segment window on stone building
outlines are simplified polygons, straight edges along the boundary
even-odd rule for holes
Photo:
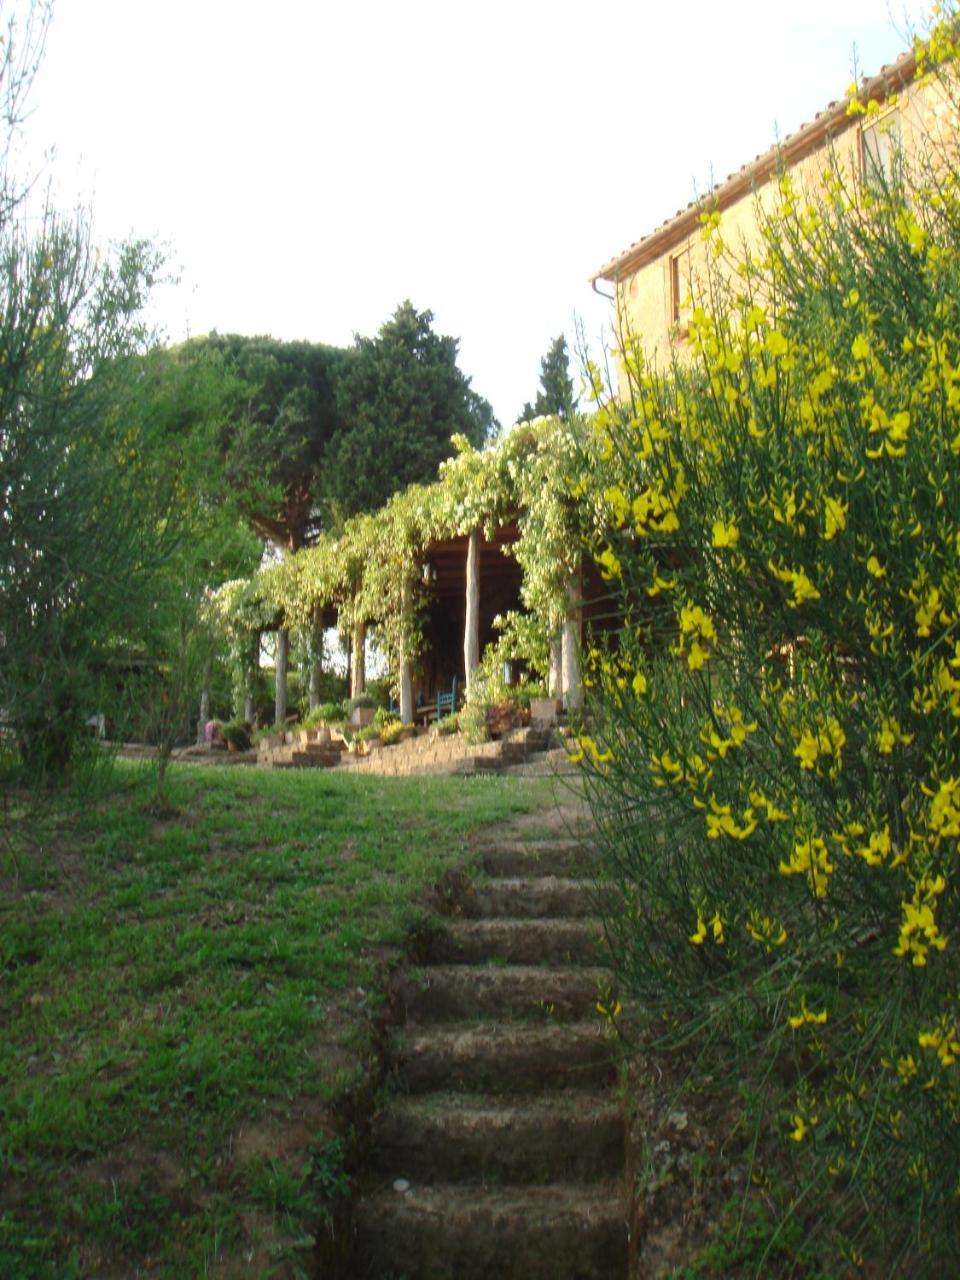
[[[671,318],[673,323],[679,323],[681,310],[681,282],[680,259],[679,255],[672,255],[670,259],[670,286]]]
[[[690,277],[689,245],[680,252],[669,257],[669,297],[671,323],[677,328],[679,337],[685,337],[691,316],[690,294],[691,290]]]
[[[901,147],[900,115],[896,108],[891,108],[863,124],[861,131],[861,161],[863,181],[868,188],[880,190],[890,186],[896,179]]]

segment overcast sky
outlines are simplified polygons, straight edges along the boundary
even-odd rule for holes
[[[576,315],[595,340],[608,313],[587,282],[588,275],[691,199],[844,94],[856,59],[861,73],[872,73],[907,47],[909,23],[920,23],[929,6],[916,0],[744,0],[674,3],[548,0],[331,3],[327,0],[58,0],[28,127],[33,152],[56,147],[51,166],[60,202],[91,204],[100,241],[145,235],[165,242],[181,283],[157,301],[157,315],[171,341],[212,329],[348,344],[356,333],[372,334],[406,296],[462,342],[460,365],[507,423],[537,388],[540,358],[557,333],[572,335]]]

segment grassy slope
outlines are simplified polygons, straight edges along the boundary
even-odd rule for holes
[[[166,794],[173,810],[156,814],[150,774],[119,767],[110,799],[78,808],[64,804],[0,846],[0,1276],[264,1275],[291,1240],[316,1224],[318,1198],[340,1176],[328,1105],[361,1072],[377,997],[371,991],[378,962],[416,916],[418,893],[465,850],[470,831],[548,800],[548,785],[505,779],[379,779],[245,770],[173,769]],[[292,1253],[275,1274],[296,1274]]]

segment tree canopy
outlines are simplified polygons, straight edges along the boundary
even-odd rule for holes
[[[221,356],[226,410],[219,443],[223,463],[225,488],[231,491],[252,528],[264,539],[292,552],[313,541],[324,523],[319,494],[329,445],[340,424],[334,387],[346,354],[339,348],[301,341],[287,342],[265,336],[251,337],[211,334],[186,345],[197,358],[213,352]]]
[[[336,394],[340,423],[329,448],[322,486],[325,506],[342,519],[358,512],[377,509],[394,493],[412,483],[433,480],[439,464],[452,454],[451,437],[459,434],[477,446],[490,434],[495,422],[490,404],[472,389],[469,378],[457,367],[458,340],[433,332],[431,311],[417,312],[409,301],[403,302],[374,338],[358,337],[341,370]]]

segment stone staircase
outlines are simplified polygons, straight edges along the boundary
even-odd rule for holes
[[[295,730],[269,737],[259,745],[256,760],[257,766],[265,768],[305,768],[332,767],[339,764],[346,749],[342,738],[332,737],[317,730]]]
[[[514,730],[497,741],[470,745],[458,734],[440,736],[429,730],[396,745],[376,748],[367,755],[344,754],[342,767],[384,776],[404,776],[416,774],[470,774],[498,772],[550,756],[549,764],[566,764],[567,757],[551,728],[530,725]]]
[[[394,1050],[392,1095],[373,1122],[373,1174],[356,1211],[356,1277],[384,1280],[619,1280],[627,1276],[627,1236],[624,1206],[624,1125],[615,1090],[616,1074],[596,1001],[607,980],[589,892],[577,878],[589,869],[589,849],[575,838],[536,841],[501,840],[482,854],[482,876],[443,897],[455,913],[423,942],[424,963],[401,980],[400,1001],[405,1021]]]
[[[335,734],[328,740],[319,740],[317,731],[295,730],[266,739],[259,747],[256,756],[256,765],[266,768],[311,768],[340,766],[353,771],[386,776],[493,773],[536,762],[544,772],[554,772],[567,764],[567,754],[551,728],[532,724],[512,731],[497,741],[470,745],[458,734],[442,735],[426,730],[390,746],[372,743],[367,754],[348,752],[342,738]]]

